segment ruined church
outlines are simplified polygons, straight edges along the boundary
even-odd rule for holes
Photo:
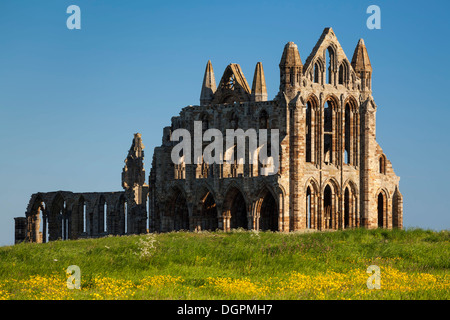
[[[171,119],[171,124],[163,129],[162,144],[154,149],[148,184],[144,168],[144,148],[141,135],[135,134],[122,173],[122,191],[75,193],[67,191],[39,192],[32,195],[24,217],[15,218],[15,242],[37,242],[153,232],[216,230],[228,231],[234,228],[287,232],[306,229],[321,230],[333,230],[359,227],[372,228],[403,228],[403,198],[399,188],[399,178],[394,172],[391,163],[376,140],[376,116],[377,108],[372,95],[372,68],[364,41],[360,39],[355,48],[352,59],[348,60],[332,29],[326,28],[307,59],[302,62],[297,45],[290,41],[285,45],[279,65],[280,71],[279,91],[272,101],[268,98],[262,62],[257,62],[251,88],[238,64],[228,64],[217,86],[211,61],[207,63],[200,95],[200,104],[183,108],[179,114]],[[171,157],[172,150],[178,142],[172,140],[172,132],[183,127],[194,135],[194,121],[201,121],[201,132],[214,128],[224,132],[228,129],[256,129],[279,130],[279,166],[274,174],[263,174],[266,165],[260,162],[250,163],[247,152],[241,162],[233,152],[233,161],[213,164],[188,162],[174,163]]]

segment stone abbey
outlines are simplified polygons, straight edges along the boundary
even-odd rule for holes
[[[202,86],[199,105],[185,107],[163,130],[162,144],[155,148],[148,183],[143,165],[144,149],[141,134],[135,134],[122,173],[123,192],[107,192],[77,193],[65,191],[38,193],[32,195],[24,217],[15,218],[15,242],[36,242],[152,232],[167,232],[175,230],[228,230],[238,228],[287,232],[307,229],[330,230],[360,227],[371,228],[403,228],[403,198],[399,188],[399,178],[394,172],[391,163],[376,140],[376,105],[372,96],[372,68],[364,41],[359,40],[353,54],[352,61],[348,60],[332,29],[326,28],[309,56],[303,63],[296,44],[290,42],[285,45],[279,65],[280,71],[279,91],[272,101],[268,99],[262,63],[257,62],[251,89],[238,64],[228,64],[217,87],[211,61],[207,63]],[[276,174],[267,175],[261,174],[266,165],[259,162],[250,164],[246,153],[243,163],[233,153],[233,161],[213,164],[188,162],[174,163],[171,159],[171,151],[176,144],[170,136],[176,129],[185,128],[194,136],[194,121],[202,121],[202,132],[212,128],[224,132],[228,129],[279,130],[279,165]]]

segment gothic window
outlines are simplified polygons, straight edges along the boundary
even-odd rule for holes
[[[326,83],[328,84],[332,84],[332,77],[334,58],[334,52],[332,48],[330,47],[328,47],[325,53],[326,55],[326,71],[325,69],[326,77]]]
[[[384,226],[384,218],[386,215],[385,208],[386,206],[385,205],[386,201],[385,196],[383,192],[380,192],[377,199],[378,222],[378,226],[379,228],[383,228]]]
[[[328,100],[325,104],[324,113],[324,162],[327,163],[333,163],[334,159],[333,158],[333,117],[332,102]]]
[[[342,63],[339,68],[339,78],[338,83],[342,85],[344,85],[344,67]]]
[[[314,83],[319,83],[319,67],[317,61],[314,65]]]
[[[351,156],[350,151],[351,141],[352,139],[350,129],[351,124],[350,115],[350,109],[349,104],[346,104],[345,109],[345,144],[344,142],[345,148],[345,156],[344,163],[349,164],[350,164],[350,158]]]
[[[311,130],[312,132],[311,109],[311,103],[312,102],[308,101],[306,107],[306,157],[306,162],[312,162],[311,152],[312,144],[312,137]]]

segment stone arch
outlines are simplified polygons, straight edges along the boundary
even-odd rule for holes
[[[349,80],[349,75],[350,67],[348,61],[345,59],[341,61],[341,62],[338,69],[338,84],[346,86]]]
[[[189,211],[187,204],[187,200],[186,195],[183,189],[176,186],[173,186],[169,192],[169,196],[167,202],[165,213],[165,223],[168,230],[173,230],[177,231],[184,230],[190,230]]]
[[[227,188],[224,199],[223,208],[223,214],[227,221],[227,229],[240,228],[249,229],[248,204],[248,202],[241,189],[234,183]]]
[[[129,224],[129,217],[128,200],[125,194],[126,193],[122,193],[119,197],[116,204],[116,208],[114,218],[114,226],[112,227],[116,234],[120,234],[123,235],[128,234]]]
[[[322,229],[337,229],[339,226],[338,208],[339,190],[339,186],[337,182],[334,178],[331,178],[326,181],[322,190],[323,208],[321,219],[321,223]]]
[[[355,183],[351,180],[347,180],[344,184],[343,190],[343,216],[342,227],[345,229],[359,226],[359,222],[360,218],[358,215],[358,191]]]
[[[38,243],[47,242],[48,228],[48,222],[46,206],[44,201],[41,195],[37,194],[31,201],[31,205],[28,210],[26,214],[27,222],[28,226],[28,237],[30,242],[36,242]]]
[[[398,188],[396,187],[395,191],[393,195],[392,208],[392,228],[401,228],[402,224],[403,212],[402,213],[403,203],[403,197]]]
[[[304,194],[306,195],[306,217],[305,221],[307,225],[303,226],[307,229],[319,229],[320,225],[319,212],[319,197],[320,193],[317,181],[312,177],[308,179],[308,180],[305,186],[305,190]]]
[[[215,195],[207,185],[202,185],[195,193],[199,196],[195,203],[195,207],[192,220],[193,229],[198,231],[203,230],[207,230],[214,231],[219,228],[218,219],[218,208]]]
[[[258,230],[262,230],[279,231],[279,201],[277,195],[268,185],[264,185],[261,189],[255,202],[255,222],[254,229]]]
[[[66,231],[67,226],[66,219],[66,202],[62,194],[58,192],[54,197],[52,201],[50,206],[49,223],[49,241],[57,240],[60,239],[65,240],[67,234]]]
[[[312,76],[311,78],[312,82],[320,84],[322,84],[326,81],[324,81],[324,76],[323,76],[325,69],[325,64],[322,58],[320,57],[318,57],[313,64],[312,72]]]
[[[323,125],[322,129],[323,135],[323,156],[324,162],[330,164],[335,163],[338,158],[338,149],[337,142],[339,123],[339,101],[336,96],[331,94],[327,96],[324,100],[322,117],[323,121],[322,120]]]
[[[331,84],[335,84],[334,74],[336,66],[336,54],[337,50],[336,46],[332,43],[330,43],[328,47],[324,50],[325,62],[326,63],[324,75],[325,80],[324,83]]]
[[[97,200],[97,219],[98,223],[96,227],[96,232],[99,234],[105,233],[107,232],[106,228],[106,224],[107,216],[106,218],[107,212],[107,207],[108,205],[106,201],[106,197],[102,194],[99,194]]]
[[[319,129],[318,122],[319,117],[318,113],[319,107],[319,100],[314,94],[310,94],[306,100],[306,113],[305,134],[306,144],[305,142],[306,150],[306,162],[316,162],[317,157],[316,152],[318,149],[318,144],[317,137],[319,136],[318,129]]]
[[[75,232],[74,232],[77,238],[81,235],[84,235],[86,232],[87,207],[86,201],[84,196],[81,193],[75,200],[75,201],[72,212],[73,223],[75,228]]]
[[[377,208],[377,227],[380,228],[388,228],[388,209],[389,195],[387,191],[383,188],[378,190],[376,198]]]
[[[358,159],[359,137],[359,120],[358,105],[356,99],[351,95],[346,98],[344,102],[343,113],[343,123],[342,125],[344,133],[343,137],[341,142],[344,147],[344,163],[356,166],[358,165]]]

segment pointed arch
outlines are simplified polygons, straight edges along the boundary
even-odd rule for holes
[[[77,238],[83,235],[86,231],[86,216],[87,208],[86,201],[83,195],[81,193],[76,200],[72,211],[73,219],[73,223],[75,228],[75,232],[76,238]]]
[[[213,104],[227,104],[238,103],[252,100],[251,99],[251,91],[249,86],[239,65],[237,64],[231,64],[227,66],[224,72],[213,100]]]
[[[319,218],[318,201],[320,193],[317,181],[312,177],[308,179],[308,180],[305,186],[306,204],[306,220],[305,218],[306,223],[305,228],[308,229],[319,229],[320,225]]]
[[[359,119],[358,104],[355,98],[351,95],[346,98],[344,103],[343,128],[344,134],[341,142],[344,147],[344,163],[354,166],[358,166],[359,152]]]
[[[26,215],[28,230],[27,237],[30,242],[34,242],[38,243],[47,242],[46,236],[48,233],[47,217],[46,206],[44,201],[40,194],[32,196]]]
[[[341,62],[338,69],[338,84],[346,86],[349,80],[349,71],[350,69],[348,61],[345,59],[341,61]]]
[[[343,223],[342,227],[345,229],[347,228],[358,227],[360,222],[360,218],[358,212],[358,190],[356,184],[351,180],[347,180],[344,184],[343,205]]]
[[[167,202],[165,213],[166,222],[166,226],[168,230],[180,231],[181,230],[190,230],[189,211],[187,204],[187,200],[186,195],[183,189],[177,186],[173,186],[169,192],[169,196]]]
[[[318,116],[319,102],[317,98],[314,94],[310,94],[306,101],[306,121],[305,125],[306,153],[306,162],[310,162],[315,163],[317,160],[316,152],[318,149],[317,143],[318,145],[317,137],[319,136],[317,123],[319,118]]]
[[[206,184],[204,184],[197,189],[196,194],[199,196],[196,200],[195,210],[193,216],[193,229],[198,231],[202,230],[206,230],[215,231],[218,227],[218,210],[215,196],[211,188]]]
[[[396,187],[395,191],[393,195],[392,208],[392,228],[401,228],[402,224],[403,214],[403,197],[398,188]]]
[[[330,44],[326,49],[325,52],[325,59],[326,63],[325,74],[325,79],[327,84],[334,84],[334,73],[336,61],[336,50],[333,45]]]
[[[118,234],[124,235],[129,233],[129,223],[128,200],[125,194],[126,193],[122,193],[119,197],[117,204],[116,214],[115,219],[116,217],[116,223]]]
[[[323,190],[322,192],[323,198],[321,222],[322,229],[337,229],[339,226],[338,211],[337,211],[339,195],[339,185],[334,178],[329,178],[324,184]]]
[[[323,111],[322,115],[323,121],[323,135],[322,139],[323,151],[322,155],[323,155],[324,162],[328,164],[335,163],[338,158],[338,151],[336,137],[338,137],[338,133],[339,105],[339,101],[335,95],[328,95],[324,100]]]
[[[255,222],[256,226],[253,227],[257,230],[262,230],[279,231],[279,203],[277,194],[266,184],[261,188],[255,203]]]
[[[248,203],[241,189],[233,182],[227,189],[224,200],[223,207],[223,214],[229,221],[229,225],[230,229],[237,228],[249,229],[248,208]]]
[[[49,241],[57,240],[60,239],[64,240],[66,235],[65,229],[66,227],[66,223],[65,208],[66,202],[62,194],[63,193],[58,192],[54,197],[51,203],[50,209],[49,224]]]

